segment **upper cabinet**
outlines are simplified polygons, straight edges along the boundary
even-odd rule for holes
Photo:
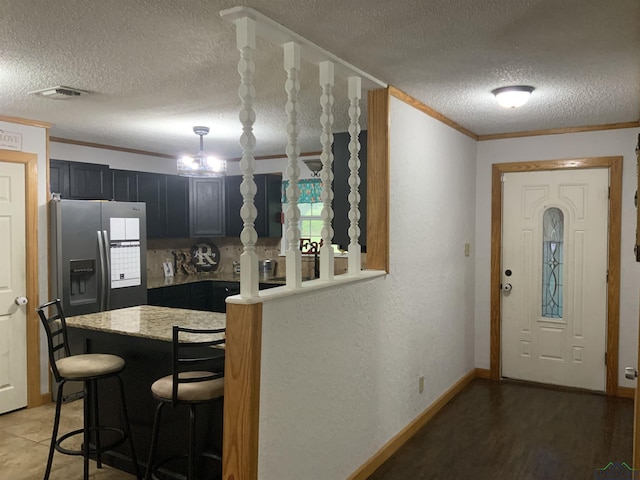
[[[112,199],[112,181],[111,172],[108,165],[95,164],[78,162],[72,162],[52,159],[50,162],[50,185],[52,193],[59,193],[62,198],[77,199],[100,200],[108,200]]]
[[[190,178],[189,193],[189,206],[190,232],[192,237],[204,237],[225,236],[225,177],[213,177],[211,178]]]
[[[254,201],[257,212],[255,223],[256,232],[260,238],[269,237],[281,238],[282,234],[281,214],[282,208],[281,199],[282,177],[278,174],[263,174],[254,176],[254,182],[256,183],[257,191]],[[242,181],[242,176],[231,176],[226,178],[226,237],[239,237],[243,227],[243,221],[240,215],[243,199],[239,189]]]
[[[113,182],[113,198],[115,201],[138,202],[138,177],[137,172],[126,170],[112,170]]]
[[[348,132],[334,134],[333,152],[334,156],[333,168],[334,176],[333,188],[334,192],[333,208],[334,212],[333,226],[334,232],[333,243],[338,245],[341,249],[346,250],[350,242],[348,231],[350,226],[350,221],[348,217],[350,206],[348,197],[350,192],[349,180],[350,172],[348,163],[350,158],[349,146],[350,136]],[[361,166],[359,170],[360,184],[359,188],[360,198],[359,208],[361,215],[359,224],[360,232],[359,242],[363,251],[366,251],[367,198],[367,130],[362,130],[359,136],[359,141],[361,146],[360,155]]]
[[[189,179],[184,177],[152,173],[137,172],[138,201],[146,203],[147,217],[147,226],[148,238],[189,238],[189,206],[188,201]]]

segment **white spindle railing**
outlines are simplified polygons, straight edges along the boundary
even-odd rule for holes
[[[333,97],[332,90],[334,83],[334,62],[326,61],[319,64],[319,80],[322,91],[320,102],[322,109],[320,120],[322,131],[320,138],[322,149],[321,159],[323,164],[320,176],[323,185],[321,197],[323,203],[322,216],[323,225],[321,230],[322,244],[320,251],[320,279],[325,280],[332,280],[334,276],[334,254],[332,244],[333,234],[332,221],[334,214],[332,207],[333,192],[332,188],[333,174],[332,168],[333,154],[331,149],[333,141]]]
[[[359,187],[360,183],[359,171],[360,167],[360,160],[359,156],[360,148],[359,136],[361,129],[359,124],[361,111],[359,103],[361,96],[361,77],[353,76],[348,78],[348,95],[350,103],[349,111],[350,123],[349,129],[350,137],[349,149],[350,153],[349,165],[350,173],[349,180],[350,190],[349,197],[350,207],[349,214],[350,226],[348,231],[350,239],[348,250],[348,274],[358,274],[361,270],[361,247],[359,243],[360,231],[359,223],[360,217],[359,205],[360,201]]]
[[[360,107],[361,93],[364,81],[366,89],[387,88],[387,85],[249,7],[235,7],[220,12],[222,17],[235,23],[240,57],[238,68],[241,78],[239,93],[242,104],[240,115],[243,131],[240,142],[243,150],[240,166],[243,174],[241,189],[244,204],[240,212],[245,225],[240,236],[245,249],[241,257],[241,296],[247,298],[258,297],[258,260],[255,250],[257,238],[254,224],[257,213],[254,202],[256,187],[253,177],[255,165],[253,125],[255,121],[253,106],[255,91],[253,85],[255,38],[257,27],[259,35],[284,49],[284,68],[287,73],[285,88],[287,95],[286,109],[288,141],[286,151],[288,162],[284,176],[289,182],[287,190],[288,205],[285,216],[286,240],[286,273],[287,287],[293,289],[301,288],[302,269],[299,222],[300,218],[298,181],[300,176],[298,135],[299,131],[298,121],[300,84],[298,78],[302,57],[319,66],[319,80],[322,91],[320,99],[322,110],[320,121],[322,128],[320,140],[322,147],[322,170],[320,176],[323,183],[322,239],[323,243],[320,254],[320,279],[330,282],[334,277],[334,259],[331,244],[333,211],[331,207],[333,192],[330,187],[333,179],[331,146],[333,141],[333,97],[334,73],[348,79],[348,89],[350,126],[349,193],[349,228],[348,275],[357,275],[361,270],[361,248],[359,244],[360,228],[359,159]]]
[[[299,226],[300,212],[298,205],[299,194],[298,181],[300,173],[299,162],[299,151],[298,138],[299,128],[297,122],[299,108],[298,101],[300,86],[298,78],[298,73],[300,69],[300,46],[294,42],[284,44],[284,67],[287,74],[287,79],[285,83],[285,88],[288,97],[285,108],[288,119],[286,129],[288,137],[288,142],[286,148],[286,154],[288,158],[288,164],[286,168],[286,176],[289,182],[287,193],[288,206],[285,214],[287,227],[286,236],[287,243],[286,258],[286,283],[288,288],[299,288],[302,282],[300,242],[300,230]]]
[[[240,257],[241,277],[241,297],[250,298],[258,296],[259,287],[258,276],[258,256],[255,250],[255,246],[258,237],[254,225],[257,214],[254,199],[257,189],[254,180],[255,160],[254,156],[255,138],[253,131],[253,125],[255,121],[255,112],[253,108],[255,97],[255,89],[253,85],[253,75],[255,68],[253,57],[255,49],[255,20],[246,17],[236,20],[237,47],[240,52],[240,59],[238,63],[238,71],[241,77],[241,84],[238,91],[242,106],[239,116],[243,129],[240,141],[243,152],[240,167],[243,174],[243,180],[240,187],[243,199],[243,205],[240,211],[244,224],[240,237],[244,247],[243,252]]]

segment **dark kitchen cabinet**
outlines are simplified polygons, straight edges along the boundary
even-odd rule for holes
[[[190,231],[191,237],[212,237],[225,235],[225,177],[215,177],[213,178],[190,178],[189,191],[189,205]]]
[[[167,234],[166,207],[166,184],[165,175],[153,173],[138,172],[138,201],[146,203],[147,235],[148,238],[165,238]]]
[[[166,203],[166,236],[170,238],[186,238],[190,236],[189,227],[189,178],[175,175],[166,175],[166,195],[165,199]]]
[[[111,200],[113,195],[111,171],[108,165],[95,164],[80,162],[73,162],[61,160],[51,159],[49,172],[50,176],[50,186],[51,192],[60,194],[61,198],[95,200]]]
[[[112,170],[113,188],[113,198],[115,201],[138,202],[138,172],[125,170]]]
[[[227,296],[240,294],[239,282],[233,282],[201,281],[189,284],[156,288],[148,290],[148,302],[150,305],[197,310],[219,312],[223,313],[226,312],[226,300]]]
[[[50,192],[60,194],[61,198],[69,198],[69,162],[65,161],[51,159],[49,172],[50,182]]]
[[[333,207],[334,213],[333,226],[334,232],[333,243],[338,245],[341,249],[346,250],[350,242],[348,231],[350,226],[348,215],[350,208],[349,198],[350,188],[348,181],[351,172],[348,164],[350,156],[349,147],[350,136],[348,132],[334,134],[333,152],[334,156],[333,168],[334,178],[333,186],[334,194]],[[361,146],[360,155],[361,165],[359,171],[360,182],[359,191],[361,197],[359,207],[361,216],[359,221],[360,233],[359,241],[362,251],[366,251],[367,195],[367,130],[362,130],[359,136],[359,141]]]
[[[257,189],[254,201],[257,211],[257,216],[255,222],[255,228],[259,237],[271,237],[280,238],[282,234],[281,214],[282,208],[281,200],[282,176],[275,174],[264,174],[253,176]],[[243,199],[239,189],[242,181],[242,176],[232,176],[226,178],[226,212],[227,216],[225,237],[239,237],[243,227],[243,221],[240,215]]]
[[[184,238],[189,237],[189,225],[188,204],[189,182],[188,178],[173,175],[169,175],[131,171],[113,170],[113,183],[114,201],[138,201],[146,203],[148,238]]]
[[[69,167],[69,198],[76,199],[89,199],[112,200],[112,185],[111,172],[109,166],[105,165],[75,162],[70,162]]]

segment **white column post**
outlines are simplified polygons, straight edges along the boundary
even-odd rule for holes
[[[323,245],[320,250],[320,278],[324,280],[332,280],[334,276],[334,252],[331,244],[334,232],[332,226],[332,221],[334,214],[332,207],[333,192],[332,188],[333,176],[332,168],[333,156],[331,149],[333,141],[333,105],[334,101],[332,91],[334,83],[334,63],[330,61],[324,61],[319,64],[319,81],[322,91],[320,102],[322,109],[320,120],[322,127],[322,131],[320,139],[322,147],[322,168],[320,176],[323,185],[321,197],[323,203],[322,216],[323,225],[321,232]]]
[[[360,199],[359,188],[360,182],[359,173],[360,163],[359,154],[360,150],[359,135],[361,130],[359,120],[361,111],[359,103],[361,96],[361,78],[357,76],[348,77],[348,96],[350,101],[349,114],[351,122],[349,127],[350,139],[349,148],[350,154],[349,165],[350,173],[349,180],[350,190],[349,197],[350,207],[349,214],[350,226],[348,231],[350,239],[348,250],[348,274],[355,275],[361,272],[361,247],[359,243],[360,229],[359,225],[360,215],[359,207]]]
[[[240,295],[244,298],[251,298],[259,296],[259,284],[258,257],[254,247],[258,237],[254,225],[257,214],[254,199],[257,189],[254,180],[255,161],[254,150],[256,141],[253,132],[253,125],[255,121],[255,113],[253,106],[255,95],[255,89],[253,85],[253,75],[255,68],[253,57],[255,46],[255,21],[247,17],[236,19],[236,33],[237,47],[240,52],[240,59],[238,63],[238,71],[241,77],[241,84],[238,91],[242,106],[240,111],[239,118],[243,127],[243,132],[240,138],[240,143],[243,152],[240,167],[243,174],[243,179],[240,188],[243,198],[243,205],[240,213],[244,223],[240,238],[244,246],[244,250],[240,257],[241,272],[240,277]]]
[[[301,253],[299,244],[301,231],[299,227],[300,211],[298,206],[299,194],[298,182],[300,173],[298,136],[299,130],[297,119],[299,108],[298,101],[300,86],[298,78],[298,73],[300,69],[300,45],[294,42],[284,43],[284,66],[287,76],[285,87],[288,97],[285,108],[288,118],[286,129],[288,136],[286,151],[288,162],[285,173],[289,183],[287,194],[288,205],[285,217],[287,226],[286,237],[287,244],[286,255],[286,285],[290,288],[300,288],[302,281],[302,268]]]

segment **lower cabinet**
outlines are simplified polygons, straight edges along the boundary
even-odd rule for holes
[[[226,303],[225,301],[228,296],[240,294],[239,282],[228,282],[202,281],[189,284],[161,287],[148,290],[148,301],[149,305],[217,312],[226,313]]]

